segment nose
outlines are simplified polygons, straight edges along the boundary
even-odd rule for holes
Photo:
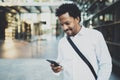
[[[68,29],[68,26],[64,24],[63,26],[62,24],[62,27],[64,31]]]

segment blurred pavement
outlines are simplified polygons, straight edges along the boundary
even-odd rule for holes
[[[53,73],[48,62],[47,63],[46,59],[51,59],[55,60],[57,56],[57,47],[59,39],[60,38],[56,39],[56,37],[51,35],[45,36],[47,35],[44,35],[39,38],[32,40],[32,42],[18,41],[19,40],[9,41],[0,41],[0,74],[0,80],[62,80],[62,75],[58,77],[59,76],[53,75]],[[120,80],[120,77],[113,73],[112,74],[110,80]]]

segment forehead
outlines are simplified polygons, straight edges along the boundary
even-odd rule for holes
[[[62,21],[70,20],[74,18],[70,16],[69,13],[64,13],[66,14],[61,14],[63,15],[59,16],[59,20]]]

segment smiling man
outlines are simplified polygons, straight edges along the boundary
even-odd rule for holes
[[[81,12],[77,6],[78,5],[71,3],[73,4],[62,4],[56,11],[56,15],[58,18],[60,22],[62,28],[66,34],[60,41],[58,47],[58,60],[57,58],[58,64],[59,62],[61,66],[57,66],[57,67],[52,64],[51,65],[52,70],[57,74],[63,74],[63,80],[110,80],[109,79],[112,69],[112,64],[111,57],[109,52],[105,41],[103,35],[99,31],[92,29],[85,28],[84,26],[80,25],[81,17],[80,18]],[[79,55],[77,54],[68,41],[66,37],[68,37],[68,35],[71,39],[82,53],[91,64],[92,65],[94,70],[97,75],[97,79],[95,79],[95,78],[90,69]]]

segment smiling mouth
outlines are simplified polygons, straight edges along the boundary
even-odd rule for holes
[[[66,29],[65,31],[66,33],[72,30],[73,29]]]
[[[68,33],[72,30],[67,30],[64,32]]]

